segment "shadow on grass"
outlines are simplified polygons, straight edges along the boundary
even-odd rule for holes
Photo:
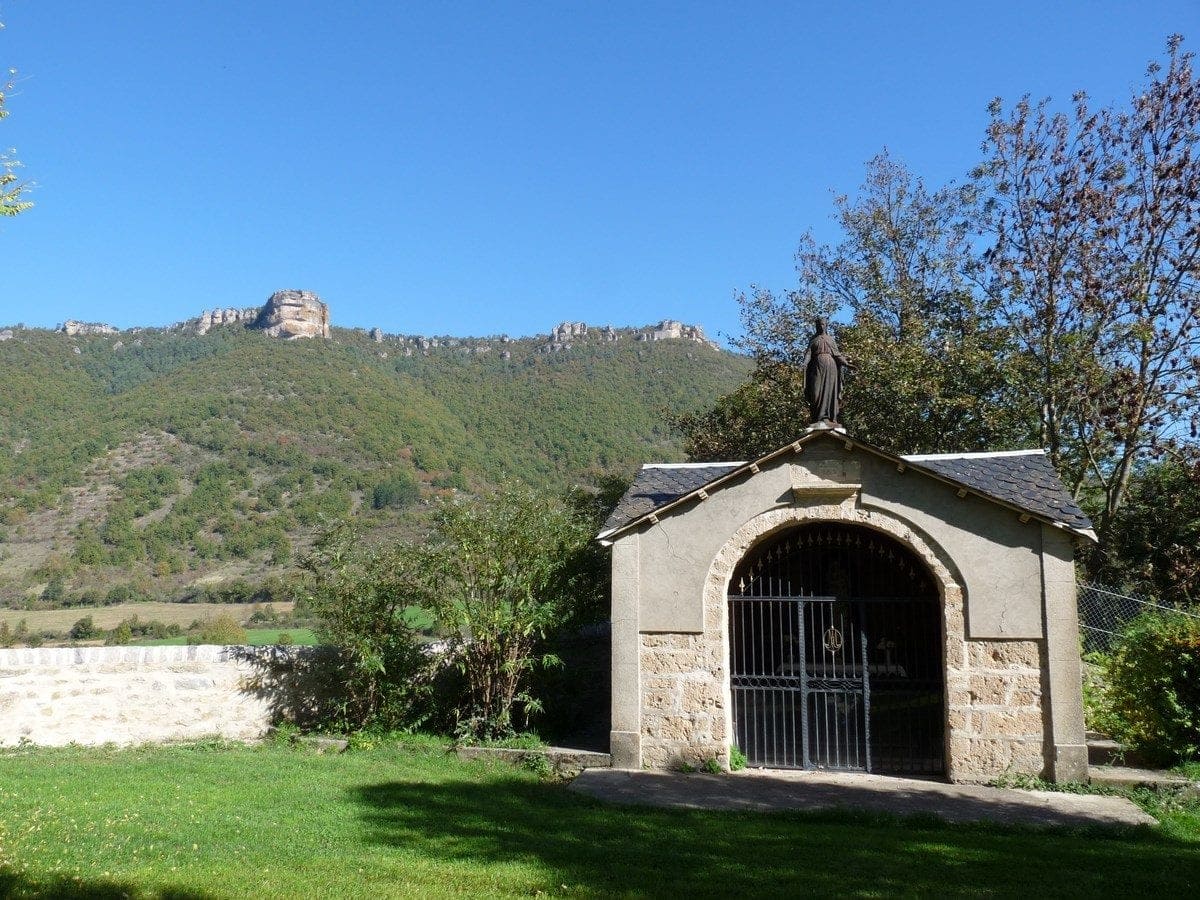
[[[400,848],[455,865],[481,867],[523,861],[548,871],[546,888],[649,895],[753,895],[956,894],[1083,896],[1148,892],[1194,895],[1200,883],[1200,845],[1178,843],[1151,829],[1056,829],[990,824],[949,824],[929,816],[900,819],[888,815],[834,811],[796,813],[720,812],[612,806],[572,794],[562,786],[501,777],[485,783],[462,780],[437,784],[394,782],[365,786],[355,791],[368,827],[367,839],[379,846]]]
[[[128,900],[132,898],[144,898],[156,900],[213,900],[214,895],[190,889],[174,888],[148,890],[138,886],[133,882],[104,878],[77,879],[65,876],[49,876],[35,879],[9,870],[0,869],[0,898],[54,898],[64,900]]]

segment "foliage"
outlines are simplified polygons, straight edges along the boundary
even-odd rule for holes
[[[564,504],[543,494],[512,488],[482,499],[461,499],[444,503],[437,513],[434,532],[426,546],[409,548],[406,555],[418,563],[425,603],[448,636],[450,657],[462,673],[468,686],[465,706],[460,711],[460,728],[474,737],[493,737],[513,731],[515,706],[520,706],[526,716],[540,704],[522,689],[528,675],[536,666],[556,664],[556,658],[535,656],[535,647],[549,632],[573,614],[583,576],[572,564],[593,536],[588,521]]]
[[[820,246],[806,233],[796,257],[800,288],[779,296],[758,287],[739,299],[745,335],[739,344],[753,355],[757,365],[752,381],[720,400],[710,413],[680,419],[690,457],[703,460],[753,458],[794,439],[811,418],[804,398],[802,365],[812,333],[812,318],[836,313],[851,320],[836,329],[841,349],[858,367],[845,388],[842,420],[857,436],[902,453],[981,449],[1024,439],[1023,409],[1009,382],[1011,348],[1006,331],[996,322],[994,309],[971,288],[979,266],[968,240],[972,193],[948,188],[930,193],[919,179],[885,153],[867,163],[867,180],[856,197],[837,196],[834,206],[844,239],[834,246]]]
[[[390,507],[403,507],[415,502],[419,497],[419,490],[416,480],[408,473],[393,476],[375,486],[373,490],[372,499],[373,507],[378,510]]]
[[[244,645],[248,642],[246,630],[238,620],[229,613],[222,613],[209,620],[204,620],[196,631],[188,636],[188,644],[221,645]]]
[[[27,185],[18,181],[16,170],[21,166],[20,162],[0,153],[0,217],[8,217],[17,215],[33,205],[30,201],[21,199],[28,189]],[[6,71],[7,81],[0,83],[0,121],[8,116],[10,111],[5,108],[7,97],[13,89],[16,70],[11,68]],[[4,26],[0,22],[0,31]]]
[[[1172,460],[1146,465],[1136,472],[1125,502],[1116,517],[1105,544],[1088,559],[1088,568],[1095,580],[1118,586],[1127,591],[1151,596],[1163,604],[1200,608],[1200,467]]]
[[[744,752],[735,745],[730,747],[729,756],[729,763],[730,771],[740,771],[746,767],[748,760]]]
[[[1111,735],[1120,731],[1119,721],[1114,715],[1108,688],[1108,670],[1111,663],[1109,655],[1098,650],[1082,655],[1082,695],[1085,724],[1088,730],[1107,735]]]
[[[1183,615],[1147,613],[1132,621],[1125,629],[1106,666],[1107,698],[1116,727],[1113,737],[1138,751],[1140,755],[1168,763],[1200,758],[1200,619]]]
[[[984,161],[975,174],[989,201],[984,205],[992,290],[1021,346],[1022,379],[1040,411],[1041,438],[1055,464],[1077,490],[1093,485],[1100,495],[1098,533],[1109,535],[1138,461],[1194,440],[1200,423],[1195,397],[1200,387],[1200,108],[1200,84],[1193,77],[1192,54],[1181,51],[1181,37],[1168,39],[1166,64],[1153,63],[1128,106],[1093,110],[1082,92],[1075,96],[1072,114],[1052,114],[1048,102],[1032,103],[1027,96],[1007,112],[999,100],[992,102]]]
[[[387,359],[366,334],[337,328],[330,342],[280,342],[239,326],[225,326],[201,336],[180,329],[86,336],[17,328],[12,340],[0,343],[0,554],[14,544],[59,553],[69,564],[63,574],[66,602],[128,582],[155,599],[180,599],[212,585],[240,578],[254,585],[287,571],[328,523],[350,515],[373,537],[415,535],[425,528],[431,505],[403,501],[428,496],[511,482],[562,491],[592,471],[631,472],[647,458],[676,458],[680,451],[663,413],[696,410],[735,384],[750,367],[743,357],[685,341],[635,342],[627,331],[614,343],[580,341],[569,353],[543,354],[534,338],[506,343],[511,358],[440,350],[407,358],[390,346]],[[32,576],[42,555],[17,553],[0,577],[0,600],[21,601],[30,587],[49,580]]]
[[[88,615],[77,620],[71,628],[69,634],[70,638],[74,640],[86,640],[97,636],[100,632],[95,625],[92,616]]]
[[[354,528],[344,524],[323,534],[310,554],[300,561],[306,576],[305,593],[307,608],[319,621],[318,636],[343,652],[344,664],[342,675],[344,698],[337,714],[343,727],[397,727],[411,724],[419,717],[432,688],[433,662],[421,649],[420,635],[414,626],[410,608],[418,597],[414,589],[421,576],[416,558],[405,545],[368,546]]]

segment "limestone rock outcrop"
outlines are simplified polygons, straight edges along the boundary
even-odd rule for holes
[[[104,323],[87,323],[74,320],[68,320],[58,326],[55,330],[71,336],[78,335],[95,335],[116,334],[120,330],[115,327]]]
[[[253,327],[263,330],[269,336],[290,339],[309,337],[330,338],[329,307],[311,292],[300,290],[284,290],[273,293],[258,315]]]
[[[228,308],[202,312],[195,322],[196,332],[201,335],[205,334],[214,327],[235,323],[250,323],[256,320],[260,312],[259,308],[251,307],[240,309]]]
[[[656,326],[638,334],[637,341],[656,341],[674,339],[688,340],[714,347],[718,346],[708,339],[700,325],[687,325],[676,320],[662,320],[657,326]]]

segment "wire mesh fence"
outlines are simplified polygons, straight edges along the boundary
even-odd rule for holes
[[[1084,653],[1110,650],[1117,637],[1128,623],[1143,613],[1154,611],[1167,615],[1181,615],[1200,620],[1200,613],[1171,607],[1118,592],[1101,585],[1078,581],[1077,589],[1080,629]]]

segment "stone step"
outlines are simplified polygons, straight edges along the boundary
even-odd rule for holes
[[[586,768],[611,768],[611,755],[606,753],[557,747],[548,747],[536,749],[525,749],[494,747],[466,746],[457,749],[456,753],[460,759],[466,760],[490,758],[503,759],[510,762],[519,764],[535,757],[542,757],[546,759],[551,769],[558,775],[565,777],[573,777]]]
[[[1093,732],[1088,732],[1087,737],[1088,759],[1090,766],[1112,766],[1142,768],[1149,768],[1147,760],[1118,742],[1107,737]]]
[[[1089,765],[1100,766],[1123,762],[1124,758],[1124,749],[1122,745],[1115,741],[1105,738],[1089,739],[1087,743]]]
[[[1089,766],[1089,780],[1092,785],[1120,788],[1181,789],[1193,796],[1200,796],[1200,784],[1177,772],[1112,765]]]

